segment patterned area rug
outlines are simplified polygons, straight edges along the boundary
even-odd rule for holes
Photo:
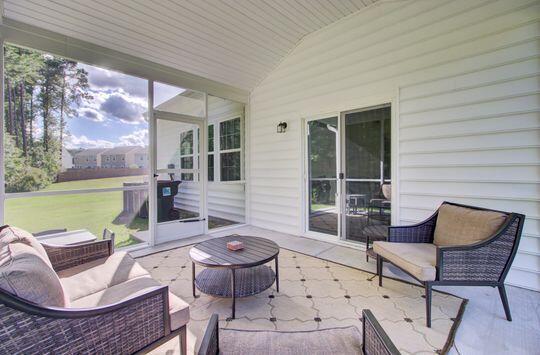
[[[212,313],[218,313],[221,328],[261,330],[281,330],[285,331],[322,329],[354,325],[361,331],[362,324],[360,320],[362,309],[370,309],[400,351],[406,354],[433,353],[445,353],[450,348],[467,300],[452,295],[439,292],[433,292],[432,328],[425,327],[425,304],[423,288],[405,282],[384,278],[382,287],[378,287],[377,278],[371,273],[291,251],[282,248],[279,255],[280,293],[275,292],[275,286],[255,296],[237,299],[235,320],[227,321],[231,313],[231,300],[213,297],[202,294],[195,300],[192,295],[191,280],[191,262],[188,254],[190,246],[142,257],[138,260],[157,280],[169,286],[172,292],[190,304],[191,321],[188,326],[188,352],[192,353],[198,348],[208,321]],[[172,340],[156,350],[156,354],[166,353],[171,354],[179,353],[178,340]]]

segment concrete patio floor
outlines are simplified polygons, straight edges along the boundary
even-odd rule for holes
[[[486,287],[444,287],[437,288],[469,300],[462,322],[457,332],[454,345],[449,354],[538,354],[540,347],[540,293],[516,287],[506,286],[513,318],[512,322],[506,321],[497,289]],[[268,230],[250,226],[241,226],[236,228],[181,240],[150,248],[141,249],[131,253],[134,257],[138,257],[195,243],[212,238],[233,234],[253,235],[274,240],[280,247],[375,273],[376,266],[374,259],[367,262],[363,251],[356,249],[312,239]],[[415,281],[395,268],[385,264],[384,275],[401,278],[410,281]]]

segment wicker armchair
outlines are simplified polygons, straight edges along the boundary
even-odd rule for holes
[[[73,354],[78,353],[123,354],[144,353],[179,335],[182,346],[183,354],[186,354],[186,326],[174,329],[171,322],[170,294],[167,286],[147,282],[146,287],[131,297],[129,289],[123,290],[129,295],[121,300],[110,304],[88,308],[65,308],[39,305],[28,301],[0,288],[0,354]],[[76,269],[87,263],[93,264],[103,264],[105,259],[111,256],[113,251],[113,242],[109,239],[80,245],[64,246],[43,245],[55,272],[72,268]]]
[[[414,225],[389,227],[388,243],[395,244],[394,248],[399,251],[400,247],[407,247],[421,243],[426,246],[430,246],[435,254],[433,258],[434,277],[419,277],[403,267],[403,260],[400,261],[381,252],[385,242],[375,242],[377,255],[377,272],[379,276],[379,286],[382,286],[382,278],[383,262],[390,262],[423,284],[425,288],[426,310],[426,326],[431,327],[431,300],[432,286],[444,285],[467,286],[485,286],[498,287],[507,320],[512,320],[504,283],[518,248],[525,218],[522,214],[498,211],[463,205],[447,202],[442,205],[456,206],[476,211],[484,211],[500,213],[506,217],[504,223],[488,238],[472,244],[453,246],[442,246],[434,245],[434,236],[438,218],[439,210],[423,222]],[[408,256],[403,253],[398,257],[405,260]],[[380,248],[377,252],[377,244]]]
[[[362,321],[363,325],[361,350],[363,354],[372,355],[399,355],[400,353],[376,319],[370,310],[365,310],[361,311],[363,316]],[[224,349],[220,349],[218,318],[218,314],[213,314],[210,319],[199,349],[198,355],[213,355],[235,353],[234,349]],[[335,349],[329,348],[327,353],[332,353]],[[295,351],[288,351],[289,355]],[[355,352],[351,348],[350,353]],[[301,354],[301,349],[297,352]]]

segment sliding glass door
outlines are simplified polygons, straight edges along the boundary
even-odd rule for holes
[[[307,138],[307,175],[307,234],[321,234],[333,238],[357,242],[365,242],[385,238],[391,215],[391,182],[390,178],[391,140],[390,127],[391,109],[389,105],[346,112],[334,117],[308,120],[306,124]]]
[[[313,232],[338,236],[340,219],[339,216],[338,179],[339,175],[338,170],[338,117],[332,117],[328,118],[307,121],[307,157],[308,177],[307,181],[308,195],[308,231]]]
[[[361,242],[384,239],[390,222],[391,202],[390,166],[391,150],[390,118],[391,114],[390,106],[376,108],[346,113],[342,115],[344,138],[343,144],[344,154],[343,159],[345,176],[344,177],[343,197],[344,211],[342,218],[344,226],[344,239]]]

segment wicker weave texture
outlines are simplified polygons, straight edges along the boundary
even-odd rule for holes
[[[6,354],[118,354],[130,354],[137,351],[154,342],[164,336],[164,300],[162,294],[157,294],[103,315],[72,319],[43,317],[29,314],[0,304],[0,354]]]
[[[365,336],[363,340],[364,344],[364,354],[371,355],[391,355],[388,349],[383,340],[377,332],[370,320],[369,317],[365,317],[364,328],[365,326],[364,332]]]
[[[109,239],[80,245],[63,247],[65,246],[54,246],[43,244],[55,271],[59,271],[95,260],[109,256],[111,251],[110,245],[111,241]]]
[[[235,270],[235,297],[245,297],[260,293],[272,286],[276,278],[274,271],[269,266],[263,265],[254,267]],[[228,269],[205,269],[198,274],[195,281],[197,288],[204,293],[220,297],[232,297],[232,270]]]
[[[497,282],[501,277],[510,257],[519,232],[519,218],[515,218],[506,231],[487,244],[483,246],[476,248],[464,250],[442,250],[442,262],[440,270],[439,280],[446,281],[458,281],[462,280],[473,281],[484,281]]]
[[[434,238],[434,233],[436,224],[437,214],[435,214],[420,224],[411,226],[403,226],[389,227],[389,233],[388,240],[389,242],[410,243],[432,243]]]

